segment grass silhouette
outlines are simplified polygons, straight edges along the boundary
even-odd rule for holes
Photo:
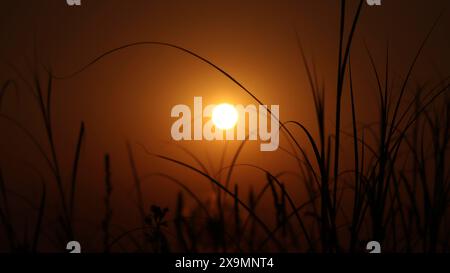
[[[433,86],[419,86],[412,101],[404,104],[411,76],[419,58],[442,15],[436,20],[419,47],[398,90],[391,88],[389,46],[387,46],[384,71],[379,71],[375,58],[366,45],[368,60],[377,83],[379,117],[373,126],[359,126],[351,57],[352,44],[365,1],[360,0],[352,19],[350,29],[346,27],[346,1],[341,1],[340,14],[339,49],[336,77],[334,131],[326,130],[325,119],[327,112],[325,90],[318,82],[314,64],[310,65],[297,33],[298,46],[313,97],[318,134],[317,139],[307,127],[298,121],[277,121],[282,133],[286,135],[290,148],[279,149],[297,161],[299,173],[298,177],[308,194],[307,199],[297,202],[283,184],[283,177],[291,174],[284,171],[273,173],[254,164],[238,164],[238,160],[247,141],[242,141],[227,166],[223,154],[219,173],[212,174],[195,153],[179,146],[181,150],[193,160],[194,164],[149,151],[142,145],[137,146],[151,157],[188,170],[199,175],[211,185],[216,196],[215,205],[207,204],[181,180],[168,173],[153,173],[141,175],[136,165],[132,143],[127,143],[128,158],[137,198],[137,210],[141,219],[141,226],[130,229],[122,229],[120,233],[112,232],[112,190],[110,157],[106,154],[104,158],[105,192],[105,213],[101,225],[103,252],[117,251],[125,237],[132,241],[136,251],[167,252],[171,251],[198,252],[206,251],[227,252],[297,251],[331,253],[366,251],[360,243],[371,240],[379,241],[387,251],[404,252],[448,252],[450,241],[448,226],[450,198],[450,184],[448,157],[450,129],[450,78],[445,78]],[[81,149],[87,131],[82,121],[74,151],[74,157],[69,181],[64,181],[55,144],[52,121],[52,107],[53,81],[67,79],[79,74],[104,58],[119,51],[141,46],[160,46],[172,48],[195,58],[225,76],[260,105],[265,105],[261,100],[234,77],[213,62],[190,50],[177,45],[155,41],[144,41],[124,45],[105,52],[80,69],[66,76],[54,75],[51,69],[45,68],[45,79],[43,83],[36,68],[31,82],[13,65],[8,65],[25,84],[36,100],[45,130],[49,153],[27,128],[5,114],[0,113],[1,118],[21,130],[39,150],[51,171],[59,199],[60,213],[56,230],[58,246],[76,238],[73,215],[76,207],[76,195]],[[16,234],[10,208],[10,198],[19,194],[9,190],[0,169],[0,220],[10,251],[17,252],[25,251],[38,252],[43,235],[48,236],[43,230],[49,185],[42,181],[42,192],[38,202],[22,198],[37,215],[31,238]],[[151,177],[163,178],[178,185],[182,190],[176,195],[176,205],[173,211],[156,205],[146,209],[142,184]],[[236,168],[249,168],[264,174],[266,182],[259,192],[251,189],[246,201],[238,184],[231,184],[233,172]],[[270,195],[273,201],[274,225],[267,223],[256,211],[264,195]],[[343,136],[352,140],[353,168],[344,170],[340,165]],[[343,132],[340,117],[345,110],[351,114],[351,133]],[[8,79],[2,86],[0,94],[0,108],[5,92],[14,86],[18,92],[16,82]],[[186,213],[186,196],[194,200],[197,207]],[[342,102],[343,95],[349,95],[351,104],[350,109],[343,109]],[[343,203],[344,193],[351,191],[350,206]],[[307,137],[307,145],[300,145],[299,131]],[[376,137],[376,144],[368,142],[368,134]],[[67,195],[63,189],[68,182],[70,188]],[[141,240],[134,238],[135,233],[141,233]],[[384,72],[384,83],[381,76]]]

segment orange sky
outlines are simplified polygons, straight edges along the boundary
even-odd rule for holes
[[[33,1],[23,0],[3,0],[1,9],[0,24],[1,81],[17,77],[8,67],[7,63],[14,63],[27,79],[33,79],[29,68],[34,66],[33,47],[40,63],[51,67],[56,75],[65,75],[75,71],[103,52],[127,43],[142,41],[161,41],[183,46],[209,59],[235,77],[265,103],[280,105],[281,120],[298,120],[316,133],[313,102],[297,45],[295,29],[299,34],[309,62],[314,62],[319,79],[326,87],[328,117],[327,124],[332,124],[337,61],[338,9],[337,1],[204,1],[84,0],[81,7],[67,7],[64,0]],[[135,209],[134,199],[129,198],[134,192],[125,146],[127,139],[132,143],[140,173],[165,172],[175,174],[207,199],[211,190],[205,181],[198,182],[190,172],[146,155],[138,143],[153,151],[192,162],[170,139],[170,126],[174,120],[169,116],[172,105],[192,103],[194,96],[203,96],[205,104],[225,102],[244,105],[255,102],[227,78],[203,63],[173,49],[155,46],[139,46],[107,57],[77,76],[63,80],[55,80],[52,112],[56,143],[64,175],[68,180],[80,121],[86,122],[86,139],[82,154],[79,197],[84,201],[82,210],[94,215],[103,209],[97,198],[103,195],[103,153],[111,154],[116,201],[117,217],[132,217],[125,212]],[[376,85],[364,47],[364,40],[382,69],[384,62],[386,45],[389,40],[393,76],[404,77],[418,47],[447,1],[401,0],[385,0],[382,7],[365,7],[355,39],[352,63],[355,75],[357,110],[362,124],[371,122],[378,115],[375,111]],[[29,191],[30,197],[40,189],[28,179],[37,175],[23,165],[25,161],[33,165],[47,177],[48,170],[31,142],[9,124],[2,122],[0,126],[0,163],[7,177],[15,181],[13,188]],[[413,83],[429,79],[435,80],[450,69],[450,18],[447,11],[428,44],[414,72]],[[2,107],[4,112],[20,121],[44,143],[45,139],[41,120],[34,102],[21,82],[19,97],[12,92],[5,96]],[[239,163],[250,162],[274,171],[295,170],[296,162],[283,152],[260,153],[258,143],[250,143],[244,150]],[[218,171],[225,142],[198,143],[179,143],[193,152],[214,172]],[[164,179],[149,179],[144,186],[147,202],[167,204],[169,196],[175,196],[180,188]],[[258,188],[265,181],[262,173],[243,167],[234,174],[246,191],[250,184]],[[226,158],[229,162],[238,142],[229,143]],[[287,185],[302,195],[303,187],[293,182]],[[349,111],[344,113],[344,129],[349,129]],[[350,1],[349,14],[353,14],[356,1]],[[349,105],[349,95],[344,95],[344,108]],[[289,148],[285,138],[281,137],[281,146]],[[79,215],[88,222],[90,214]]]

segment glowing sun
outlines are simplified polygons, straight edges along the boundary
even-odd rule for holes
[[[212,112],[212,119],[213,123],[216,127],[220,129],[225,130],[233,128],[236,124],[238,120],[238,112],[235,107],[229,104],[225,103],[215,106]]]

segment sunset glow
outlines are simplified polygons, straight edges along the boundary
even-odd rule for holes
[[[236,124],[238,120],[238,113],[235,107],[229,104],[225,103],[218,105],[213,109],[212,116],[212,120],[213,122],[216,127],[223,130],[227,130],[233,128]]]
[[[450,250],[450,71],[450,0],[348,0],[310,1],[290,0],[204,1],[168,0],[134,1],[44,0],[34,1],[0,0],[3,12],[0,27],[0,270],[23,265],[52,269],[81,271],[97,261],[103,272],[121,265],[124,271],[175,272],[285,272],[292,268],[336,272],[353,268],[385,271],[398,261],[398,272],[416,264],[431,271],[448,265]],[[85,253],[96,258],[57,258],[51,254]]]

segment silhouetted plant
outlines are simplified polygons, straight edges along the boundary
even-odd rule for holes
[[[150,208],[150,212],[145,218],[145,223],[148,228],[145,233],[146,239],[151,245],[154,252],[169,252],[170,250],[169,244],[166,236],[164,230],[168,227],[168,223],[166,219],[166,215],[169,211],[168,208],[162,208],[153,204]]]

